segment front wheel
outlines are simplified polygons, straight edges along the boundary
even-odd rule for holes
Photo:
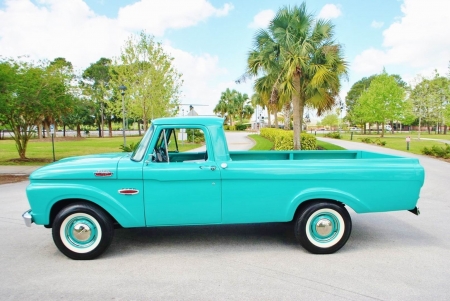
[[[326,202],[317,202],[309,205],[299,214],[295,222],[295,235],[299,243],[308,251],[315,254],[329,254],[335,252],[344,246],[350,236],[352,225],[350,216],[345,208],[334,203]]]
[[[61,210],[56,216],[53,223],[52,232],[54,243],[62,253],[68,257],[77,260],[87,260],[96,258],[104,252],[110,246],[114,233],[114,228],[110,216],[97,206],[85,203],[76,203],[68,206]]]

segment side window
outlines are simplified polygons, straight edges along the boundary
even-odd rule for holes
[[[184,163],[200,161],[207,161],[208,159],[207,143],[205,134],[203,129],[198,127],[194,127],[192,128],[165,128],[160,131],[157,142],[153,151],[153,162],[160,163],[162,162],[167,163]]]

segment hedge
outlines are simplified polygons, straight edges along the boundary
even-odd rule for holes
[[[280,129],[268,128],[262,128],[260,131],[260,135],[265,138],[275,143],[274,144],[274,150],[293,150],[293,131],[288,131]],[[316,138],[312,135],[305,133],[301,133],[301,150],[316,150],[317,148]]]
[[[248,127],[248,125],[246,124],[237,124],[232,126],[230,125],[224,125],[224,130],[237,131],[245,131]]]

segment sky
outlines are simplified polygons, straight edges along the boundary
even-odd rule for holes
[[[239,84],[235,82],[246,71],[246,59],[257,30],[266,27],[278,9],[284,6],[300,5],[300,1],[261,0],[102,0],[0,0],[0,57],[16,58],[25,56],[33,60],[52,60],[60,56],[71,62],[76,70],[81,72],[102,57],[112,58],[118,57],[126,39],[133,35],[144,31],[163,44],[166,52],[173,56],[176,69],[184,76],[180,102],[187,105],[193,104],[197,112],[202,115],[212,114],[221,94],[226,88],[235,89],[250,96],[253,92],[252,80]],[[309,11],[317,17],[331,20],[335,27],[335,37],[337,42],[344,46],[344,54],[349,66],[348,80],[343,81],[340,96],[344,101],[346,94],[354,83],[364,77],[382,72],[383,68],[390,74],[398,74],[408,83],[413,83],[417,75],[431,77],[435,69],[442,75],[449,73],[450,49],[450,0],[310,0],[305,2]],[[188,106],[182,106],[187,112]]]

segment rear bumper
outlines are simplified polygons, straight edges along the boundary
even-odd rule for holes
[[[420,215],[420,211],[418,207],[413,208],[415,209],[407,210],[410,212],[416,215]]]
[[[27,211],[22,214],[22,216],[24,220],[25,224],[27,227],[31,227],[32,222],[33,224],[33,219],[31,213],[30,215],[31,209]]]

